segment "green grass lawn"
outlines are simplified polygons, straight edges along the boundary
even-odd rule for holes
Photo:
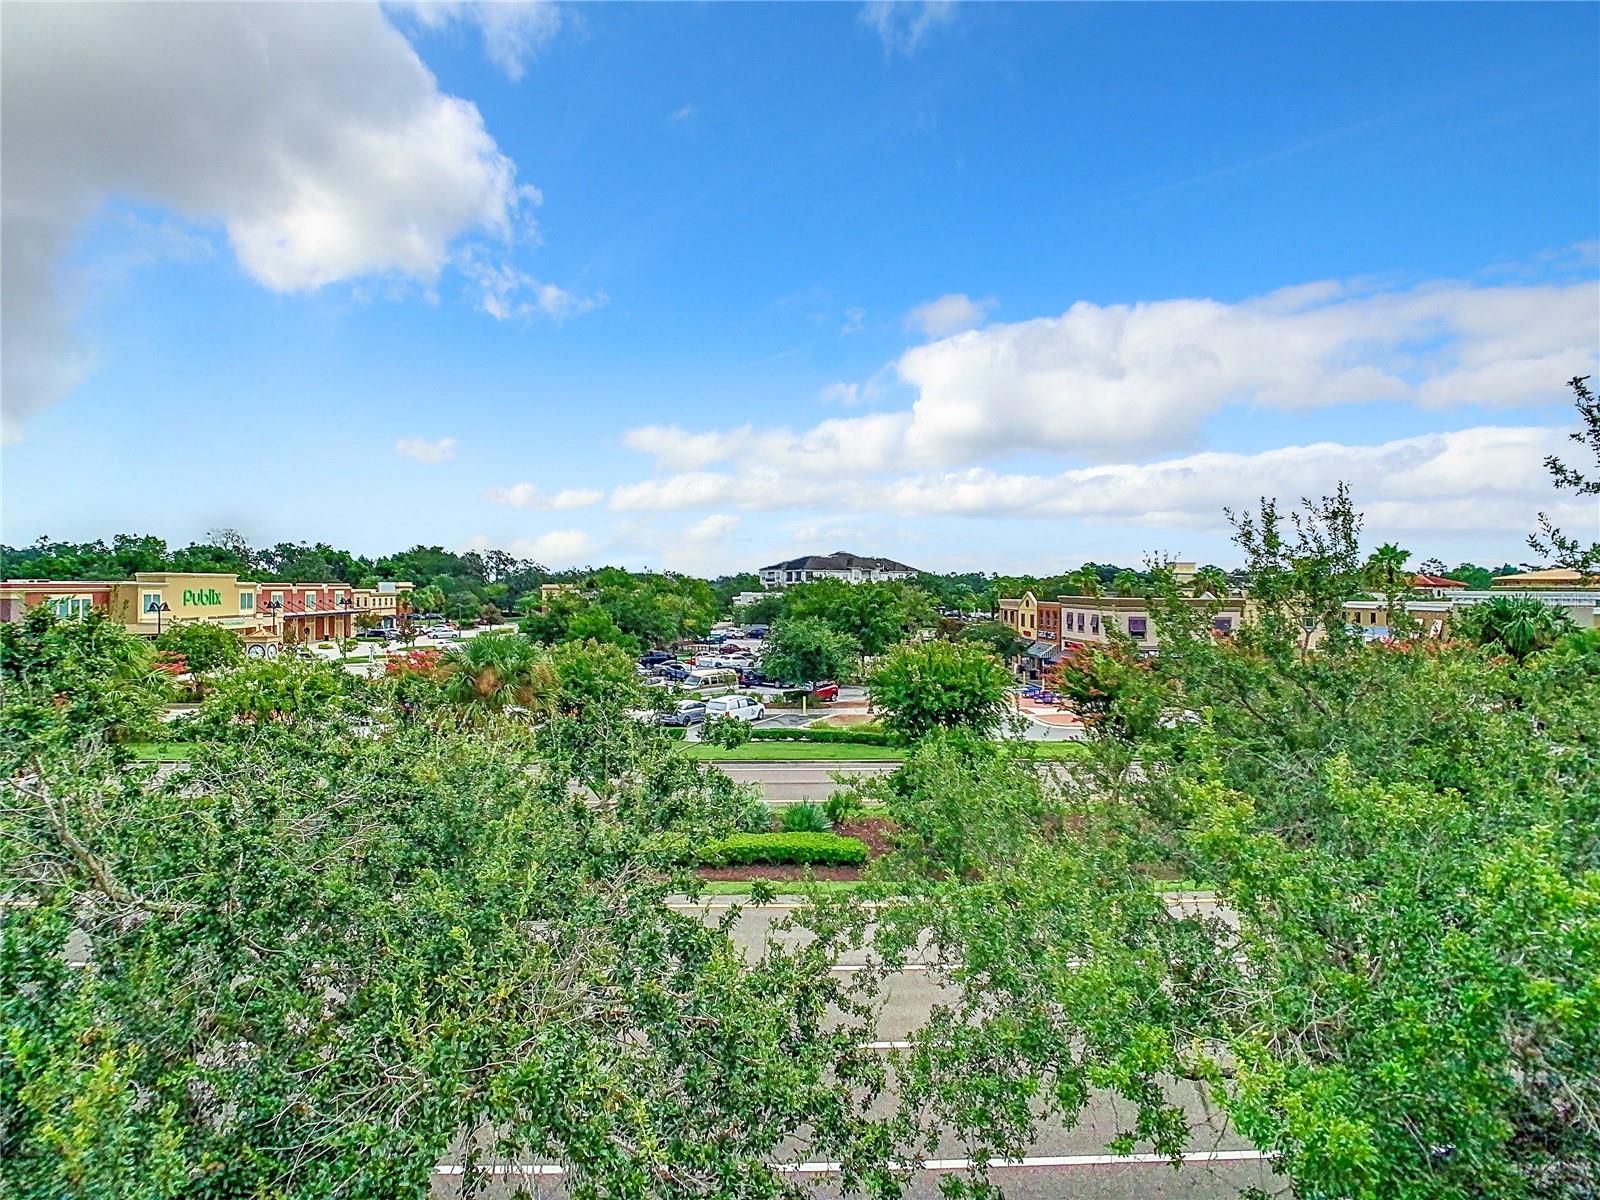
[[[148,742],[146,743],[131,743],[127,746],[133,757],[140,760],[154,761],[185,760],[190,757],[196,748],[193,743],[171,742]]]

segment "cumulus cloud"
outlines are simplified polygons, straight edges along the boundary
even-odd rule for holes
[[[739,526],[741,519],[738,515],[716,513],[709,515],[688,527],[684,532],[683,536],[686,541],[700,544],[719,542],[730,536]]]
[[[624,444],[653,455],[659,469],[690,471],[733,459],[754,459],[789,474],[839,477],[976,464],[1009,454],[1044,451],[1087,462],[1124,461],[1197,449],[1205,421],[1228,407],[1294,410],[1382,402],[1429,406],[1565,404],[1564,379],[1600,370],[1600,292],[1592,281],[1555,286],[1475,287],[1460,283],[1429,284],[1402,291],[1373,292],[1329,282],[1297,287],[1238,303],[1185,299],[1126,305],[1075,304],[1062,315],[976,329],[910,348],[894,364],[897,377],[917,393],[911,409],[824,421],[807,430],[739,428],[705,433],[658,426],[628,431]]]
[[[89,366],[90,354],[72,340],[74,296],[58,267],[83,225],[111,198],[154,205],[197,225],[221,227],[246,275],[273,291],[295,292],[368,275],[433,283],[459,236],[475,231],[503,240],[512,236],[530,192],[518,186],[515,165],[497,147],[474,104],[444,94],[404,37],[375,5],[85,4],[8,6],[0,67],[3,159],[3,378],[8,436],[32,413],[66,395]]]
[[[598,547],[587,532],[579,530],[553,530],[532,538],[518,538],[502,544],[484,534],[474,535],[467,543],[467,549],[483,552],[498,547],[518,558],[531,559],[550,567],[562,567],[588,564]]]
[[[476,2],[461,0],[415,0],[409,3],[390,3],[386,7],[413,17],[424,28],[436,30],[454,23],[471,25],[477,29],[482,39],[486,56],[513,81],[521,80],[528,64],[554,38],[561,25],[561,10],[550,0],[483,0]]]
[[[456,442],[453,437],[446,437],[433,442],[420,438],[404,438],[396,442],[395,449],[400,455],[425,464],[433,464],[454,458]]]
[[[877,33],[888,53],[913,54],[932,31],[953,21],[956,12],[953,0],[870,0],[862,6],[860,20]]]
[[[566,489],[547,496],[535,484],[522,482],[509,487],[488,489],[485,497],[493,503],[519,508],[539,510],[565,510],[591,506],[603,499],[605,494],[602,490],[578,488]]]
[[[1331,492],[1339,481],[1348,482],[1374,527],[1404,531],[1518,532],[1528,529],[1539,507],[1551,508],[1543,457],[1563,445],[1561,431],[1535,427],[1481,427],[1400,439],[1369,447],[1325,442],[1248,454],[1207,452],[1152,463],[1102,465],[1049,474],[1005,473],[982,467],[953,471],[916,472],[819,489],[807,481],[766,472],[697,472],[620,487],[612,493],[612,508],[674,510],[714,505],[750,509],[826,509],[911,517],[946,516],[1106,520],[1167,527],[1218,528],[1225,507],[1250,507],[1260,496],[1297,497]]]
[[[987,312],[997,304],[993,298],[974,300],[963,293],[950,293],[911,309],[905,319],[905,327],[932,338],[944,337],[981,326],[987,318]]]

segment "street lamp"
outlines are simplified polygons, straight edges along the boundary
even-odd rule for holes
[[[278,614],[284,605],[280,599],[274,599],[267,604],[266,608],[271,611],[273,620],[273,629],[276,634],[278,627]]]
[[[162,629],[162,615],[171,611],[170,607],[165,601],[152,601],[147,607],[146,611],[155,613],[157,617],[158,629],[158,639],[161,635]]]

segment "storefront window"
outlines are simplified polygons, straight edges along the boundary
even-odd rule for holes
[[[254,610],[255,606],[255,594],[253,591],[249,592],[241,591],[239,597],[239,608],[240,612],[250,612]]]
[[[142,593],[140,608],[140,617],[144,620],[155,620],[155,614],[151,609],[159,607],[162,602],[161,594],[158,592]]]

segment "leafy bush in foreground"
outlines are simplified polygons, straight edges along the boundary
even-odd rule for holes
[[[858,839],[822,832],[740,834],[703,846],[697,856],[703,866],[770,865],[863,865],[867,858],[867,846]]]

